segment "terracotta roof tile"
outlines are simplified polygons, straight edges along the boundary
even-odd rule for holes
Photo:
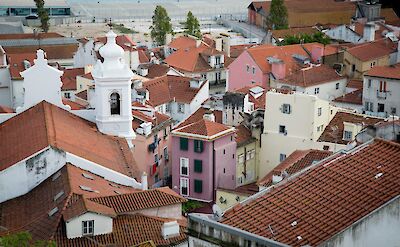
[[[0,113],[14,113],[14,110],[11,108],[7,106],[1,105],[0,106]]]
[[[343,140],[344,122],[351,123],[360,124],[364,126],[368,125],[372,125],[377,123],[383,121],[383,119],[371,117],[364,115],[350,113],[344,112],[337,112],[336,114],[329,123],[326,127],[321,135],[318,140],[320,142],[328,142],[340,144],[346,144],[350,141]]]
[[[311,166],[303,172],[263,192],[257,197],[226,212],[220,222],[291,246],[318,246],[369,214],[394,198],[400,196],[400,172],[398,168],[400,164],[400,144],[379,140],[375,140],[374,142],[348,153],[339,153],[326,161]]]
[[[152,117],[142,112],[142,111],[138,109],[134,109],[132,110],[133,118],[133,128],[135,129],[139,127],[141,123],[146,122],[151,122],[153,127],[156,127],[168,121],[168,120],[172,121],[172,118],[169,116],[158,112],[153,109],[152,109],[154,113],[154,116]],[[142,104],[138,102],[134,102],[132,105],[135,107],[149,108],[148,106],[142,105]]]
[[[236,140],[238,146],[245,145],[248,143],[256,141],[256,139],[252,137],[252,134],[250,130],[246,127],[242,125],[240,125],[235,128],[236,130],[235,140]]]
[[[88,90],[84,90],[76,94],[74,95],[79,98],[87,101],[88,100],[87,96]]]
[[[116,41],[117,45],[121,46],[124,50],[136,50],[136,43],[127,35],[119,35],[116,37]],[[95,39],[95,42],[100,42],[98,43],[106,44],[107,38],[103,36],[104,37],[99,37]]]
[[[172,48],[176,50],[180,50],[183,49],[196,47],[196,39],[189,37],[185,36],[181,36],[172,40],[168,45],[171,49]],[[202,46],[204,47],[204,43]]]
[[[202,119],[203,119],[204,114],[208,111],[208,109],[201,107],[200,108],[186,119],[181,122],[176,128],[178,128],[189,125]],[[213,113],[215,117],[215,122],[223,124],[222,123],[222,111],[216,110],[214,110]]]
[[[358,105],[362,105],[362,99],[363,89],[360,89],[353,91],[344,95],[333,100],[335,102],[346,103]]]
[[[42,39],[53,38],[57,38],[66,37],[62,35],[57,33],[51,32],[47,32],[49,33],[38,33],[38,37],[35,36],[34,33],[13,34],[0,34],[0,40],[17,39],[29,39],[38,38]]]
[[[346,78],[337,73],[334,69],[326,65],[320,65],[318,66],[314,66],[302,69],[295,72],[283,79],[283,83],[301,87],[308,87],[322,84],[339,80]]]
[[[174,192],[169,188],[166,187],[162,188],[158,188],[145,191],[140,191],[118,195],[90,198],[90,200],[97,203],[115,209],[116,214],[123,214],[128,212],[132,212],[148,208],[152,208],[165,206],[175,204],[179,204],[187,201],[187,200]]]
[[[347,52],[358,59],[362,61],[368,61],[372,60],[386,56],[396,51],[397,46],[387,38],[383,39],[382,39],[371,42],[361,44],[351,48],[347,49]]]
[[[363,80],[352,79],[350,80],[349,80],[346,87],[349,88],[359,89],[363,89]]]
[[[221,135],[225,133],[233,133],[234,129],[222,124],[207,120],[203,119],[201,119],[201,120],[176,129],[172,133],[177,135],[181,133],[201,136],[207,139],[208,139],[215,136],[216,135]]]
[[[132,154],[125,139],[105,135],[97,131],[96,125],[78,117],[71,113],[44,101],[36,105],[6,121],[0,124],[0,139],[5,141],[0,142],[0,150],[3,150],[5,155],[0,155],[0,170],[4,170],[23,159],[49,146],[66,151],[131,177],[137,177],[140,175]]]
[[[74,44],[52,45],[42,45],[40,48],[45,51],[47,59],[72,59],[78,48],[78,43]],[[5,50],[7,54],[34,53],[35,53],[35,55],[38,48],[35,44],[31,46],[12,46],[4,47],[4,51]]]
[[[256,182],[248,184],[240,186],[239,186],[232,190],[218,188],[220,189],[218,190],[229,191],[240,194],[249,195],[253,195],[259,192],[259,187]]]
[[[234,45],[230,47],[230,56],[231,58],[235,58],[239,57],[241,53],[242,53],[246,50],[256,45],[252,44],[247,44],[245,45]]]
[[[166,75],[169,70],[170,69],[168,65],[162,64],[153,64],[151,63],[146,66],[148,70],[148,74],[145,76],[148,78],[154,78]],[[144,65],[139,65],[142,66]]]
[[[294,174],[308,167],[316,162],[324,159],[333,153],[329,151],[319,150],[315,150],[309,149],[311,150],[296,150],[264,177],[258,181],[258,186],[268,187],[273,185],[272,177],[275,175],[282,176],[286,171],[286,177]]]
[[[70,69],[66,69],[62,71],[64,72],[61,78],[61,80],[63,84],[61,90],[64,91],[68,91],[70,90],[75,91],[77,88],[76,77],[79,75],[84,75],[84,68],[72,68]]]
[[[10,65],[9,69],[11,77],[11,79],[16,80],[21,80],[23,79],[19,72],[21,72],[25,70],[24,62],[25,60],[29,62],[31,66],[32,65],[34,64],[34,59],[36,59],[36,50],[35,52],[19,53],[16,54],[12,53],[7,53],[7,58],[8,62]]]
[[[397,64],[389,66],[375,66],[368,71],[365,75],[368,76],[386,78],[395,79],[400,80],[400,63]]]
[[[150,103],[154,106],[158,106],[165,103],[169,102],[173,100],[180,103],[190,103],[194,98],[197,94],[200,89],[192,88],[190,86],[190,77],[185,77],[169,75],[159,77],[143,82],[143,87],[149,91]],[[203,82],[203,87],[205,84]]]
[[[79,110],[86,109],[86,105],[81,105],[83,104],[74,101],[68,100],[70,99],[63,98],[62,100],[63,104],[68,105],[71,107],[71,110]]]
[[[76,195],[76,199],[74,200],[70,200],[62,214],[65,221],[68,221],[72,219],[88,212],[91,212],[111,217],[116,217],[116,214],[113,208],[112,208],[96,203],[85,198],[81,195]]]

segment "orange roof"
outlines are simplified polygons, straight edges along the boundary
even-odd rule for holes
[[[270,188],[249,200],[245,204],[241,204],[225,212],[220,222],[233,227],[292,246],[319,246],[370,214],[380,214],[373,212],[400,195],[400,144],[381,140],[376,140],[369,144],[349,152],[337,154],[327,160],[311,166],[306,170]]]
[[[286,66],[286,76],[304,67],[304,65],[297,62],[292,56],[296,54],[299,55],[304,56],[310,59],[309,54],[312,50],[313,47],[320,47],[324,49],[324,55],[328,55],[336,53],[336,49],[328,46],[324,47],[322,44],[316,43],[309,43],[301,45],[299,44],[285,46],[281,46],[263,45],[251,48],[247,50],[247,51],[257,64],[261,70],[265,73],[271,72],[271,65],[266,58],[273,57],[278,58],[284,62]]]
[[[348,88],[362,89],[363,87],[363,80],[352,79],[350,80],[349,80],[346,86]]]
[[[13,34],[0,34],[0,40],[22,39],[31,39],[38,38],[42,39],[53,38],[57,38],[66,37],[62,35],[57,33],[51,32],[45,33],[42,32],[38,33],[38,36],[35,36],[34,33]]]
[[[313,66],[299,70],[295,72],[283,79],[283,83],[301,87],[308,87],[322,84],[339,80],[346,78],[337,73],[334,69],[326,65],[320,65],[318,66]]]
[[[114,195],[110,196],[90,198],[90,200],[94,202],[114,209],[117,214],[123,214],[128,212],[132,212],[148,208],[153,208],[166,206],[174,204],[178,204],[188,201],[176,193],[171,189],[167,187],[163,187],[144,191],[140,191],[118,195]]]
[[[344,122],[358,124],[365,126],[375,124],[384,120],[379,118],[369,117],[365,115],[356,114],[344,112],[337,112],[330,122],[325,128],[324,131],[321,135],[318,140],[320,142],[328,142],[340,144],[346,144],[350,141],[346,140],[343,140]]]
[[[116,41],[117,45],[121,46],[124,50],[132,50],[136,49],[136,43],[127,35],[119,35],[116,37]],[[95,39],[95,42],[99,42],[105,44],[106,44],[107,38],[103,36],[104,37],[99,37]]]
[[[64,105],[69,105],[71,108],[71,110],[79,110],[86,109],[86,106],[74,101],[68,100],[70,99],[62,98],[62,101]]]
[[[400,63],[397,64],[389,66],[375,66],[368,71],[365,75],[368,76],[386,78],[395,79],[400,80]]]
[[[368,61],[380,58],[385,56],[389,56],[391,53],[395,52],[397,48],[396,44],[391,41],[390,39],[386,38],[382,39],[371,42],[361,44],[351,48],[347,49],[347,52],[358,59],[365,62]]]
[[[252,44],[245,44],[243,45],[234,45],[230,47],[230,56],[231,58],[235,58],[239,57],[241,53],[242,53],[246,50],[256,45]]]
[[[195,122],[197,122],[203,119],[204,114],[208,111],[208,109],[201,107],[199,109],[187,118],[181,122],[180,122],[178,126],[176,126],[176,129],[181,127],[186,126]],[[223,124],[222,123],[222,111],[218,110],[213,110],[213,113],[215,117],[215,122]]]
[[[21,80],[23,79],[19,72],[21,72],[25,70],[24,62],[25,60],[29,62],[31,66],[32,65],[34,64],[34,59],[36,59],[36,52],[29,52],[25,53],[16,53],[18,54],[11,53],[7,53],[7,58],[10,65],[9,69],[11,77],[11,79],[16,80]]]
[[[170,75],[165,75],[160,77],[159,77],[143,82],[143,87],[149,91],[150,102],[153,106],[157,106],[174,100],[180,103],[190,103],[198,93],[200,89],[190,87],[190,82],[191,78],[187,77],[176,76]],[[206,84],[204,82],[201,88]]]
[[[361,88],[346,94],[333,100],[334,102],[345,103],[360,105],[362,105],[362,99],[363,89]]]
[[[87,97],[88,90],[84,90],[76,94],[75,95],[75,96],[81,99],[85,100],[89,99]]]
[[[203,119],[202,119],[198,121],[176,129],[172,133],[176,135],[182,134],[186,134],[199,136],[201,138],[208,139],[212,138],[214,139],[220,137],[225,134],[231,134],[235,132],[234,128],[231,128],[223,124],[218,123],[211,121]]]
[[[14,113],[14,110],[11,108],[7,106],[1,105],[0,106],[0,113]]]
[[[74,200],[70,200],[62,214],[65,221],[68,221],[72,219],[88,212],[91,212],[111,217],[115,217],[117,216],[113,208],[112,208],[96,203],[85,198],[81,195],[72,195],[72,197],[75,197]]]
[[[131,177],[139,177],[139,171],[125,139],[111,136],[105,135],[97,131],[96,125],[81,118],[52,104],[43,101],[6,121],[0,124],[0,139],[3,140],[0,144],[0,150],[4,153],[0,157],[0,171],[5,169],[41,150],[49,146],[66,151],[121,173]]]
[[[252,137],[252,133],[248,128],[243,125],[240,125],[235,127],[236,131],[235,139],[237,143],[238,146],[245,145],[252,142],[256,141],[256,139]]]
[[[311,149],[307,150],[296,150],[264,177],[258,181],[258,186],[268,187],[274,184],[272,180],[273,175],[283,176],[285,178],[294,174],[308,167],[313,164],[317,161],[324,159],[332,154],[332,151],[318,150],[314,150]],[[284,172],[287,175],[283,175]]]
[[[62,71],[64,72],[61,78],[62,84],[63,82],[62,89],[60,90],[64,91],[75,90],[77,89],[76,77],[79,75],[84,75],[84,68],[69,68],[71,69],[66,69]]]
[[[195,48],[196,46],[196,39],[186,36],[181,36],[172,40],[168,45],[171,48],[178,50],[189,48]],[[201,46],[202,48],[206,47],[204,43],[202,41]]]

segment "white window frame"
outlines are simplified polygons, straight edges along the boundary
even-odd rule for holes
[[[291,114],[291,105],[289,104],[282,104],[281,112],[284,114]]]
[[[180,180],[180,194],[183,196],[189,196],[189,178],[185,178],[181,177]],[[182,188],[187,188],[187,194],[183,194],[182,192]],[[183,186],[184,182],[186,185],[187,186]]]
[[[180,157],[180,175],[183,176],[189,176],[189,159],[184,157]],[[183,174],[182,172],[182,168],[185,167],[187,168],[187,174]]]
[[[182,103],[178,103],[177,106],[178,110],[177,108],[178,113],[184,113],[185,111],[185,105]]]
[[[238,163],[240,164],[244,163],[244,154],[240,154],[238,157]]]
[[[86,221],[82,221],[82,234],[83,236],[94,235],[94,220],[90,220]]]

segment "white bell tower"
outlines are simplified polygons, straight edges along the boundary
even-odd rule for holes
[[[107,42],[99,51],[104,60],[104,63],[98,60],[92,72],[95,83],[95,101],[96,123],[99,131],[105,134],[127,138],[128,142],[136,137],[132,127],[131,88],[131,80],[133,73],[125,63],[123,59],[124,51],[121,47],[116,44],[116,34],[111,30],[106,34]]]

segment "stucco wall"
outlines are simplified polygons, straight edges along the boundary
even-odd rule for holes
[[[349,246],[356,247],[374,247],[378,246],[393,247],[398,247],[400,242],[400,197],[398,197],[361,220],[355,223],[351,226],[319,246],[326,247],[345,247]]]
[[[83,230],[82,223],[84,221],[94,220],[94,234],[92,235],[98,235],[102,234],[111,233],[112,232],[113,220],[111,217],[106,216],[89,212],[72,219],[66,222],[66,228],[67,238],[72,239],[70,238],[82,237]]]
[[[11,91],[12,89],[10,83],[11,82],[10,75],[8,67],[1,67],[1,64],[0,66],[0,105],[4,105],[7,106],[12,107],[12,101],[11,96],[12,92]]]
[[[245,51],[229,65],[228,82],[227,87],[228,91],[234,91],[235,89],[239,89],[248,86],[262,85],[265,88],[267,85],[267,76],[263,74],[263,73],[247,51]],[[255,69],[255,74],[253,74],[253,66]],[[249,71],[247,71],[247,65],[249,65]]]
[[[236,186],[236,143],[233,133],[220,138],[214,141],[215,158],[216,168],[215,175],[216,183],[216,188],[234,189]]]

